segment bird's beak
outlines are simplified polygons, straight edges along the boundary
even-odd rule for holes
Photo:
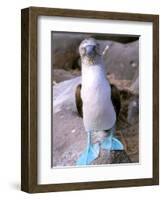
[[[89,45],[85,47],[86,51],[86,55],[91,56],[95,53],[94,52],[95,46],[93,45]]]

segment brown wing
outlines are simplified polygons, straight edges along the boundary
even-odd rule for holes
[[[120,96],[120,92],[119,91],[116,87],[115,85],[111,84],[111,98],[116,114],[117,118],[118,118],[121,106]],[[83,105],[81,97],[81,86],[82,88],[81,84],[79,84],[76,89],[75,96],[76,105],[78,113],[80,117],[83,117],[83,113],[82,106]]]
[[[118,118],[120,111],[121,107],[120,92],[115,85],[111,84],[111,99],[115,110],[117,119],[118,119]]]
[[[80,117],[83,117],[83,113],[82,106],[83,105],[81,97],[81,86],[82,88],[81,84],[79,84],[76,89],[75,96],[76,105],[78,113]]]

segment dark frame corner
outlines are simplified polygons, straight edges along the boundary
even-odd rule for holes
[[[119,187],[141,186],[154,185],[159,185],[159,15],[128,13],[104,12],[62,9],[50,8],[30,7],[21,10],[21,190],[30,193],[60,191],[76,190],[91,189],[97,189]],[[37,182],[37,18],[40,16],[58,16],[82,18],[107,19],[116,20],[127,20],[132,21],[153,22],[153,177],[146,179],[121,180],[117,181],[105,181],[95,182],[73,183],[38,185]]]

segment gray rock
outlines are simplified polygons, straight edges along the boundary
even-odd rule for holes
[[[108,39],[105,37],[93,35],[93,36],[98,38],[98,42],[100,43],[101,51],[103,51],[108,44],[109,48],[109,49],[105,56],[106,69],[108,73],[115,74],[116,78],[116,79],[123,80],[121,79],[129,80],[133,80],[138,73],[139,61],[139,40],[133,41],[132,38],[128,37],[113,36],[107,37],[111,39]],[[80,61],[78,49],[80,42],[84,39],[88,37],[92,36],[92,34],[78,34],[58,33],[54,33],[52,39],[52,59],[53,69],[64,69],[68,70],[75,69],[79,69],[80,71]],[[125,41],[132,41],[134,42],[125,43],[121,43],[117,41],[122,41],[126,38],[130,39]],[[138,39],[137,37],[134,38]]]
[[[67,110],[71,112],[77,112],[76,106],[75,103],[75,92],[77,85],[81,83],[81,77],[77,77],[70,80],[67,80],[54,85],[53,88],[53,113],[57,113],[62,110]]]
[[[66,166],[71,166],[75,165],[76,161],[80,155],[84,150],[86,146],[87,140],[87,135],[84,129],[82,117],[81,119],[78,114],[75,103],[75,89],[78,84],[81,83],[81,77],[78,77],[58,83],[55,83],[53,87],[53,143],[52,148],[53,152],[52,157],[53,166],[59,166],[57,167]],[[137,122],[130,126],[129,127],[127,123],[128,113],[128,106],[129,108],[131,98],[135,97],[128,92],[129,94],[125,95],[122,99],[122,106],[118,123],[117,130],[121,130],[127,141],[129,153],[132,154],[134,151],[134,155],[131,155],[130,158],[132,162],[138,162],[138,150],[139,146],[138,139],[138,133],[139,127]],[[101,164],[129,162],[129,159],[125,151],[121,152],[113,152],[111,153],[103,151],[100,155],[97,160],[96,160],[91,164]],[[135,114],[135,112],[131,112],[131,119],[138,120],[138,115]],[[117,84],[123,85],[119,81]]]

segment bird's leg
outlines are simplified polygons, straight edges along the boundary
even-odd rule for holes
[[[101,144],[101,146],[103,149],[112,150],[122,150],[124,149],[123,145],[115,136],[115,126],[114,126],[109,130],[107,131],[108,135]]]
[[[91,140],[91,137],[92,131],[88,131],[87,134],[87,145],[85,150],[84,151],[80,156],[76,163],[76,165],[86,165],[91,164],[92,161],[96,159],[99,155],[100,149],[99,143],[93,144]]]
[[[91,142],[92,144],[101,143],[107,136],[107,132],[105,131],[93,131],[91,134]]]

